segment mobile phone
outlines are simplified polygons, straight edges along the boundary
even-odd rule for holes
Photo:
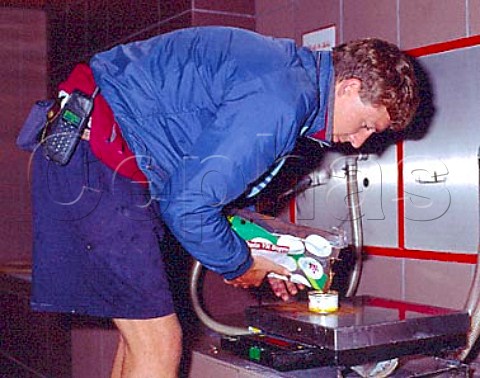
[[[51,122],[46,125],[45,136],[42,142],[43,146],[44,154],[46,158],[60,165],[66,165],[70,160],[77,146],[86,127],[93,108],[93,104],[94,98],[98,91],[97,88],[92,96],[86,94],[79,90],[75,90],[72,92],[64,106]]]

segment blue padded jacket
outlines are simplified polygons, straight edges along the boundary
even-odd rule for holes
[[[249,190],[255,192],[263,185],[257,181],[270,170],[277,171],[283,159],[293,148],[299,135],[306,130],[306,136],[311,135],[326,127],[325,114],[333,80],[333,70],[330,53],[314,53],[305,48],[297,47],[292,40],[267,37],[245,30],[223,27],[205,27],[184,29],[146,40],[118,46],[94,56],[90,63],[96,81],[113,111],[128,145],[136,155],[137,163],[148,178],[152,195],[160,204],[162,218],[183,247],[206,267],[230,280],[242,274],[253,264],[246,245],[231,228],[222,211],[223,207]]]

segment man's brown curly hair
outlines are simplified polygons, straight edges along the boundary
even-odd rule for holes
[[[368,38],[342,44],[333,49],[333,57],[336,82],[346,79],[355,78],[361,81],[360,97],[363,103],[375,106],[385,106],[390,117],[392,130],[398,131],[404,129],[411,121],[416,111],[419,102],[418,87],[411,58],[393,44],[376,38]]]

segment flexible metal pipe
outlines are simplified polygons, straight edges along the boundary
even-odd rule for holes
[[[199,289],[198,284],[201,280],[202,266],[198,261],[194,261],[190,277],[190,284],[189,288],[193,306],[195,312],[201,322],[210,329],[219,334],[232,336],[243,335],[250,333],[249,332],[248,328],[234,327],[223,324],[216,321],[204,311],[199,298]]]
[[[477,303],[473,310],[473,313],[471,313],[471,322],[470,331],[467,337],[467,344],[465,348],[459,353],[457,357],[460,361],[464,361],[469,355],[473,347],[478,339],[480,335],[480,303]],[[478,271],[478,261],[476,269]],[[475,291],[479,291],[478,286]],[[478,297],[478,293],[473,294]],[[474,282],[476,281],[474,278]]]
[[[464,308],[465,312],[466,310],[471,316],[477,306],[480,295],[480,268],[479,264],[480,260],[478,257],[480,254],[480,249],[477,249],[477,263],[475,269],[474,275]]]
[[[367,158],[361,155],[348,156],[346,162],[347,200],[352,230],[352,243],[355,255],[355,264],[351,274],[346,294],[347,297],[354,296],[358,288],[362,271],[363,259],[362,255],[363,245],[363,238],[362,217],[359,197],[358,180],[357,174],[358,170],[358,161]]]
[[[480,240],[477,248],[477,259],[474,276],[464,308],[471,316],[471,328],[467,338],[467,345],[458,356],[461,361],[465,360],[468,356],[480,335]],[[479,203],[480,201],[480,149],[477,155],[477,159],[479,170]]]

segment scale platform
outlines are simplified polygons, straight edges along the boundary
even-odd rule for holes
[[[382,361],[408,355],[437,355],[443,352],[464,346],[470,325],[468,312],[367,296],[361,296],[350,299],[341,300],[339,311],[328,314],[311,313],[306,302],[282,303],[250,307],[246,311],[247,323],[263,331],[264,335],[249,335],[225,339],[222,344],[224,348],[242,353],[252,359],[280,370],[297,369],[300,363],[306,367],[331,365],[344,366],[352,366],[377,361]]]

